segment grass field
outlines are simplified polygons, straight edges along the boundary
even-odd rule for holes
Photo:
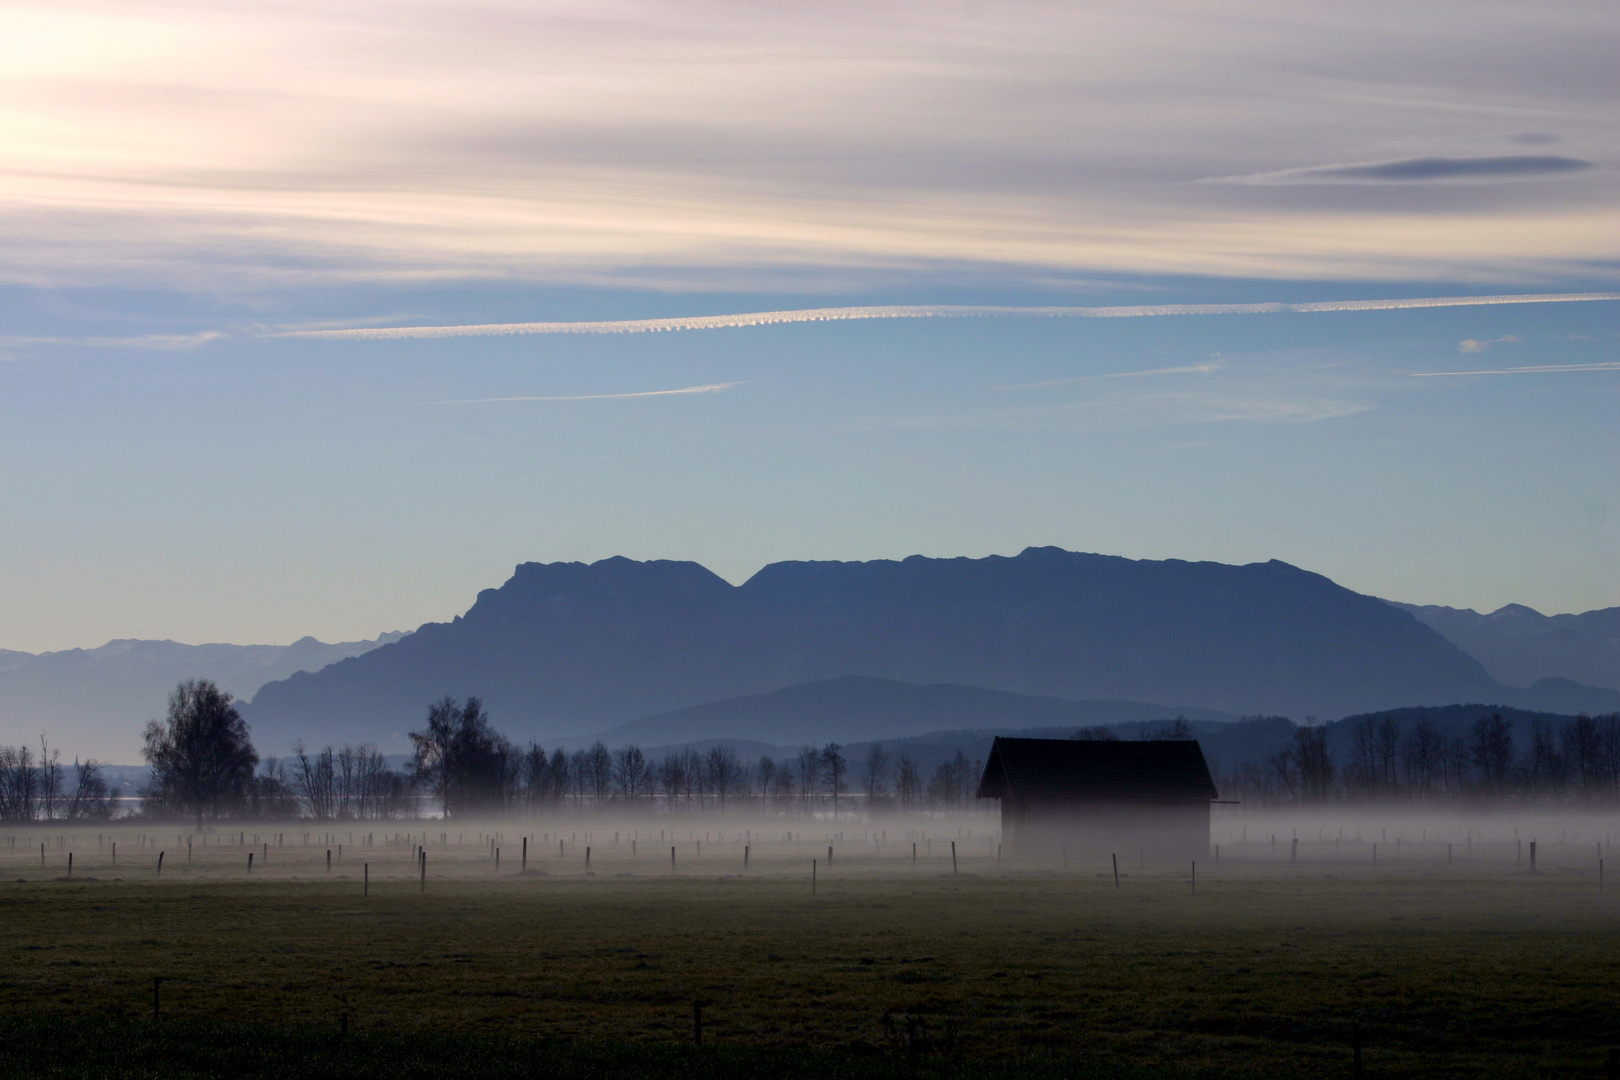
[[[25,832],[0,855],[0,925],[4,926],[0,1014],[95,1042],[72,1018],[113,1017],[146,1030],[157,976],[165,1025],[190,1024],[203,1042],[236,1024],[308,1040],[347,1022],[354,1039],[418,1036],[533,1040],[622,1054],[690,1054],[693,1001],[703,1001],[705,1054],[783,1054],[770,1069],[790,1076],[792,1054],[830,1054],[874,1071],[917,1060],[936,1068],[1132,1069],[1174,1075],[1350,1075],[1352,1028],[1360,1026],[1367,1076],[1602,1075],[1606,1048],[1620,1043],[1620,887],[1601,894],[1583,847],[1547,847],[1533,875],[1507,844],[1446,863],[1442,845],[1412,846],[1377,863],[1326,844],[1304,844],[1296,864],[1264,844],[1229,845],[1220,866],[1173,867],[1123,863],[1118,889],[1108,865],[997,866],[992,835],[962,836],[955,875],[942,831],[910,861],[909,839],[836,838],[829,869],[825,839],[738,834],[681,830],[673,872],[667,843],[594,833],[591,870],[566,826],[560,856],[552,834],[536,835],[525,874],[504,836],[500,871],[482,834],[429,838],[425,890],[410,841],[390,833],[325,868],[325,838],[261,836],[253,874],[245,866],[248,843],[194,848],[188,865],[171,831],[144,847],[130,828],[119,829],[119,866],[91,832],[64,842]],[[73,880],[64,873],[67,846],[77,849]],[[166,843],[163,877],[155,875],[157,843]],[[369,895],[362,895],[361,863],[370,864]]]

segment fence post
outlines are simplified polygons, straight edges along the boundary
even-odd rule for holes
[[[817,879],[817,862],[814,858],[812,861],[812,894],[814,895],[816,891]]]
[[[160,851],[157,859],[156,870],[157,876],[161,876],[164,856],[164,852]],[[69,860],[70,874],[71,872],[71,855],[70,853]]]
[[[951,847],[953,871],[953,875],[957,875],[958,869],[956,843],[953,839],[951,842]]]
[[[1532,873],[1536,872],[1537,841],[1533,839],[1529,843],[1530,869]]]
[[[369,897],[369,862],[363,863],[363,897]]]
[[[425,850],[419,850],[419,873],[420,891],[425,893],[425,872],[427,859]]]
[[[522,848],[520,860],[520,872],[526,871],[527,851],[528,843],[528,839],[526,836],[522,838]]]
[[[1117,853],[1111,855],[1113,870],[1113,874],[1117,892],[1120,887],[1117,859]]]

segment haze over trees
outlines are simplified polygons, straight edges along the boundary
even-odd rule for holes
[[[1620,714],[1575,717],[1558,724],[1535,717],[1519,728],[1499,712],[1484,712],[1461,728],[1443,726],[1421,709],[1410,721],[1389,714],[1354,717],[1335,725],[1306,724],[1294,730],[1290,745],[1265,759],[1246,762],[1222,780],[1222,793],[1266,806],[1344,801],[1472,802],[1486,804],[1518,803],[1585,806],[1620,802]],[[1330,728],[1335,729],[1339,751],[1331,747]]]

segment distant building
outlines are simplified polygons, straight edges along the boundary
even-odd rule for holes
[[[976,796],[1000,799],[1003,843],[1012,855],[1054,857],[1066,849],[1071,859],[1105,859],[1116,853],[1121,860],[1154,859],[1196,860],[1206,858],[1210,841],[1210,804],[1220,798],[1197,740],[1136,741],[995,738]]]

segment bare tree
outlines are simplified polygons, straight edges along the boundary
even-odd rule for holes
[[[834,815],[838,813],[838,799],[842,793],[847,792],[848,788],[844,778],[848,769],[848,763],[842,752],[840,745],[834,742],[828,742],[821,751],[821,767],[827,791],[831,796]]]
[[[1308,720],[1306,724],[1294,730],[1294,747],[1290,751],[1298,779],[1300,800],[1312,802],[1324,801],[1331,792],[1335,771],[1333,760],[1327,746],[1327,732],[1325,727]]]
[[[1073,739],[1081,741],[1118,741],[1118,735],[1106,726],[1088,726],[1079,728],[1075,732]]]
[[[65,815],[68,819],[77,821],[100,820],[111,818],[119,791],[109,787],[101,771],[102,765],[92,758],[74,763],[75,780],[73,792],[67,799],[65,806]]]
[[[508,740],[493,729],[478,697],[469,697],[463,705],[448,696],[431,706],[425,728],[409,733],[415,748],[415,771],[417,780],[426,782],[447,817],[502,811],[510,803],[515,779],[516,750]]]
[[[643,751],[637,746],[632,745],[622,748],[614,757],[613,778],[617,795],[628,802],[635,803],[647,794],[647,790],[651,785],[651,771],[648,766]]]
[[[935,803],[947,807],[957,807],[966,803],[972,790],[972,765],[963,751],[958,750],[951,759],[938,765],[931,777],[928,786],[928,795]]]
[[[667,810],[673,812],[678,799],[687,788],[686,757],[681,752],[668,752],[657,767],[657,783],[665,798]]]
[[[708,751],[704,760],[704,769],[708,779],[708,785],[718,802],[720,812],[724,813],[728,796],[734,793],[743,785],[745,770],[731,745],[717,744]]]
[[[228,694],[208,680],[191,680],[180,683],[170,697],[166,721],[150,721],[145,728],[143,755],[151,768],[151,780],[142,797],[148,809],[160,814],[184,814],[195,819],[199,830],[205,817],[221,818],[244,804],[258,759],[246,726]]]
[[[902,807],[909,810],[913,808],[919,803],[922,792],[922,780],[915,762],[908,755],[902,755],[897,759],[896,772],[896,789]]]
[[[821,751],[811,745],[801,749],[794,762],[800,791],[807,811],[814,796],[819,790],[822,767]]]
[[[756,776],[758,783],[758,792],[762,806],[768,805],[777,781],[778,769],[777,765],[773,758],[768,755],[762,755],[756,766]]]
[[[1482,794],[1489,798],[1500,798],[1508,792],[1513,756],[1512,725],[1498,713],[1487,717],[1479,717],[1471,728],[1468,746],[1469,757],[1478,777]]]
[[[865,758],[864,787],[869,806],[873,805],[886,794],[886,779],[890,763],[890,754],[878,743],[873,743],[869,749]]]
[[[1431,718],[1422,715],[1415,723],[1412,731],[1403,744],[1403,764],[1407,784],[1412,793],[1424,800],[1432,799],[1444,781],[1444,738]]]
[[[1529,750],[1523,766],[1523,785],[1526,793],[1534,796],[1549,797],[1561,795],[1567,785],[1568,771],[1566,758],[1559,750],[1558,737],[1549,723],[1540,719],[1531,721]]]
[[[312,758],[301,741],[295,742],[292,770],[292,784],[311,817],[318,821],[334,820],[337,816],[338,780],[334,753],[330,745]]]
[[[26,745],[14,746],[0,746],[0,819],[15,821],[33,820],[38,814],[38,791],[39,775],[36,769],[31,749]]]

